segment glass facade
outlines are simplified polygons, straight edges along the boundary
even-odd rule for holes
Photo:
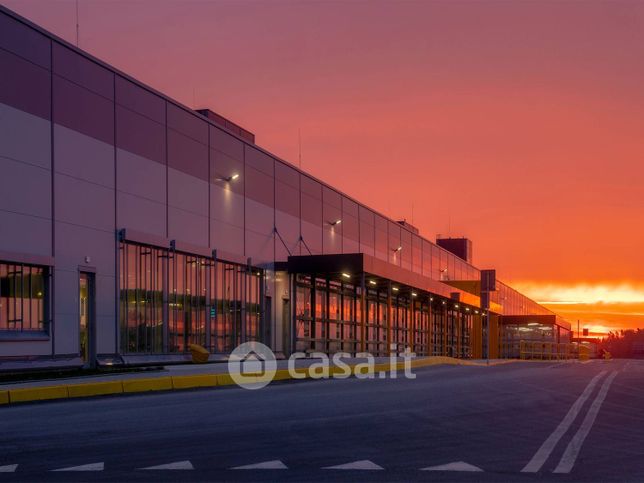
[[[263,272],[259,269],[215,260],[211,258],[183,253],[168,249],[124,242],[120,243],[120,316],[121,352],[126,353],[185,353],[191,344],[201,345],[216,353],[229,352],[242,341],[263,340],[262,324],[263,320],[262,287]]]
[[[33,332],[47,332],[46,303],[47,284],[46,275],[47,271],[44,267],[22,264],[0,262],[0,331]]]
[[[475,316],[469,307],[448,308],[448,304],[454,304],[445,300],[434,302],[434,297],[394,286],[389,287],[387,282],[370,280],[366,275],[364,305],[362,309],[362,289],[360,285],[334,280],[320,275],[294,274],[296,298],[295,315],[296,332],[295,350],[301,352],[324,352],[330,354],[341,351],[351,353],[368,352],[375,356],[388,356],[392,345],[398,353],[408,348],[417,355],[447,355],[455,357],[470,357],[472,353],[471,344],[471,334]]]

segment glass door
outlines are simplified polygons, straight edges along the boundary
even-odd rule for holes
[[[94,319],[95,311],[94,286],[94,273],[80,272],[79,279],[79,325],[80,355],[86,366],[95,367],[95,362]]]

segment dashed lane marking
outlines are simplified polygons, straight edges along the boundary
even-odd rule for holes
[[[141,470],[194,470],[192,463],[187,460],[186,461],[182,461],[169,463],[160,465],[141,468]]]
[[[606,397],[611,384],[617,375],[617,371],[613,371],[604,381],[598,394],[593,402],[577,432],[569,443],[558,465],[553,472],[556,473],[570,473],[580,452],[581,448],[595,421],[601,407]]]
[[[8,465],[0,466],[0,473],[11,473],[15,472],[18,466],[18,464],[11,464],[13,465]]]
[[[53,470],[51,471],[58,472],[81,472],[104,471],[104,465],[103,461],[98,463],[94,463],[77,466],[67,467]]]
[[[369,460],[359,460],[357,461],[351,462],[339,465],[325,467],[322,469],[341,470],[381,470],[385,469]]]
[[[576,418],[584,404],[591,394],[598,381],[607,371],[602,371],[593,378],[586,387],[581,395],[572,406],[564,418],[550,436],[544,442],[532,458],[520,472],[529,472],[533,473],[539,471],[551,454],[559,441],[569,428]]]
[[[478,467],[462,461],[445,464],[423,468],[422,467],[421,471],[445,471],[468,472],[481,472],[485,471]]]
[[[240,470],[263,469],[289,469],[281,460],[272,460],[270,461],[261,462],[248,465],[241,466],[230,468],[236,470]]]

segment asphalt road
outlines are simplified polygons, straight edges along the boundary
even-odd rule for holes
[[[492,367],[443,366],[416,369],[417,379],[303,381],[278,383],[257,391],[234,388],[62,401],[0,408],[0,481],[368,481],[644,481],[644,361],[595,361],[588,363],[516,363]],[[457,471],[421,470],[451,463]],[[98,471],[51,471],[83,465]],[[273,468],[231,469],[264,462]],[[173,463],[176,469],[140,469]],[[325,469],[353,462],[354,469]]]

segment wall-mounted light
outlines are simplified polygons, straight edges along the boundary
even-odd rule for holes
[[[337,219],[337,220],[327,222],[330,224],[328,225],[335,226],[341,224],[342,220],[341,219]]]
[[[217,177],[216,180],[219,181],[230,182],[238,179],[240,175],[237,173],[235,173],[230,176],[226,177]]]
[[[351,275],[347,273],[343,272],[342,275],[342,277],[349,279],[351,278]]]
[[[469,312],[470,310],[470,308],[466,308],[465,310]]]
[[[377,282],[375,280],[371,280],[368,282],[372,285],[377,285]]]
[[[397,292],[398,290],[399,292],[399,288],[397,287],[392,287],[392,290]]]
[[[433,301],[434,300],[433,297],[430,297],[430,301]]]
[[[457,304],[456,303],[454,307],[457,309],[459,308],[459,305]]]
[[[443,303],[441,304],[446,305],[446,302],[444,301],[441,302]]]
[[[392,250],[392,251],[396,253],[396,252],[400,252],[403,248],[402,246],[398,246],[398,247]]]
[[[412,297],[417,297],[417,293],[413,292],[411,293]]]

